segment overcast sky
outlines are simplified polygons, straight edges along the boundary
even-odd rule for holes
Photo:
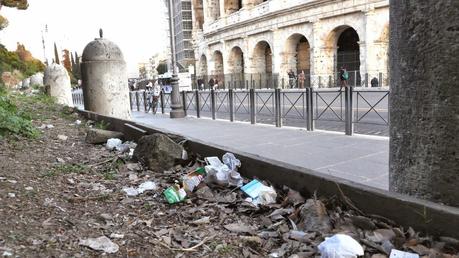
[[[145,61],[154,54],[164,49],[169,42],[166,34],[167,24],[165,9],[161,0],[132,0],[128,1],[114,0],[29,0],[29,8],[24,11],[4,7],[0,10],[2,15],[8,18],[9,26],[0,32],[0,42],[11,50],[16,49],[16,42],[22,42],[35,57],[43,60],[44,56],[41,38],[41,33],[48,24],[48,33],[44,32],[48,60],[53,59],[53,46],[54,40],[60,49],[66,48],[72,51],[77,51],[80,56],[86,44],[98,37],[99,28],[103,28],[104,37],[116,43],[122,50],[127,63],[130,76],[137,71],[137,63]]]

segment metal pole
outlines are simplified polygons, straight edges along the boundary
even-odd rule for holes
[[[182,99],[183,109],[186,117],[187,113],[187,109],[186,96],[187,92],[185,91],[180,92],[182,93]]]
[[[181,104],[178,80],[176,65],[176,59],[175,54],[176,56],[175,41],[175,30],[173,22],[174,16],[173,0],[169,0],[169,18],[170,38],[171,50],[172,70],[173,74],[171,80],[172,91],[171,96],[171,105],[170,118],[181,118],[185,117],[185,113]]]
[[[139,96],[139,92],[137,90],[136,95],[136,101],[137,111],[140,111],[140,105],[139,98],[140,100]]]
[[[233,122],[234,120],[234,106],[233,93],[233,89],[229,89],[228,94],[229,107],[230,117],[230,121]]]
[[[281,95],[281,89],[275,89],[274,93],[275,99],[275,117],[276,127],[281,127],[282,125],[282,118],[281,101],[280,103]]]
[[[255,89],[253,88],[249,90],[249,98],[250,102],[249,104],[250,108],[251,124],[255,124],[256,122],[256,106],[255,99],[256,101],[255,93]]]
[[[197,118],[200,118],[200,101],[199,94],[199,90],[197,90],[195,91],[196,97],[196,112]]]
[[[143,93],[144,107],[144,111],[147,112],[147,95],[145,90]]]
[[[215,120],[216,118],[216,109],[215,96],[215,92],[212,88],[211,93],[211,109],[212,119]]]
[[[165,112],[164,96],[164,91],[161,90],[160,93],[161,109],[162,114],[166,113]]]
[[[353,92],[352,87],[346,87],[345,90],[345,134],[348,135],[353,135],[354,128],[353,127],[353,120],[352,122],[353,116],[353,112],[352,108],[353,108],[352,98]]]

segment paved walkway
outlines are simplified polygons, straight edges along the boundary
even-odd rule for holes
[[[221,146],[230,148],[303,167],[370,186],[388,190],[388,152],[389,141],[387,137],[357,135],[353,136],[346,136],[342,133],[319,131],[309,132],[303,129],[291,128],[278,128],[266,125],[253,125],[246,123],[204,119],[189,118],[179,119],[171,119],[164,115],[154,115],[141,112],[133,112],[133,120],[157,129],[165,129],[173,133],[197,139],[214,142]]]

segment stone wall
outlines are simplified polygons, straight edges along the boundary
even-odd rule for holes
[[[273,73],[278,73],[285,77],[289,69],[296,71],[300,69],[309,70],[311,78],[320,77],[328,78],[337,72],[337,43],[339,38],[344,30],[351,28],[358,34],[359,55],[356,63],[360,63],[359,71],[364,80],[364,74],[368,73],[369,78],[376,77],[378,73],[388,74],[388,40],[389,6],[388,0],[345,0],[341,1],[323,0],[271,0],[266,2],[250,0],[242,0],[242,8],[229,14],[225,10],[229,6],[228,1],[205,0],[203,9],[205,18],[203,30],[200,38],[196,38],[196,60],[201,60],[201,56],[212,57],[215,51],[222,52],[225,73],[243,70],[247,73],[254,73],[265,70],[266,62],[260,56],[259,42],[267,42],[272,52],[271,60]],[[230,60],[231,52],[236,47],[241,48],[244,59],[244,67],[232,67],[235,63]],[[206,66],[201,62],[197,62],[198,70],[203,76],[205,69],[199,69],[200,64]],[[206,74],[211,74],[213,66],[208,63]],[[216,15],[217,8],[222,15]],[[299,46],[299,39],[305,37]],[[329,84],[323,80],[324,86]],[[222,10],[226,12],[223,16]],[[220,4],[220,8],[215,7]]]

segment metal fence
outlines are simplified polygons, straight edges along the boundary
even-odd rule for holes
[[[256,89],[274,89],[279,88],[283,89],[315,87],[316,88],[327,88],[340,87],[339,73],[331,74],[310,75],[309,71],[306,71],[303,81],[298,79],[298,73],[295,74],[295,78],[291,78],[286,74],[279,74],[275,73],[271,74],[247,73],[212,75],[214,76],[200,75],[193,77],[193,89],[205,90],[216,89],[222,90],[235,89],[245,90]],[[389,74],[377,71],[369,73],[362,74],[357,70],[355,71],[349,71],[349,78],[347,82],[349,86],[356,87],[389,87]]]
[[[389,89],[358,88],[348,87],[341,91],[336,89],[317,89],[308,87],[304,89],[269,89],[261,90],[249,89],[237,90],[233,89],[225,90],[204,90],[182,91],[180,97],[184,111],[188,116],[205,117],[213,119],[222,119],[232,121],[239,121],[274,125],[278,127],[287,126],[303,128],[312,131],[316,129],[342,131],[351,136],[354,132],[368,134],[388,134],[389,116],[388,110],[389,94]],[[145,112],[148,106],[146,91],[131,91],[129,95],[131,110]],[[160,113],[168,113],[171,109],[171,94],[161,92],[158,109]],[[82,105],[83,100],[81,91],[72,93],[74,103]]]

